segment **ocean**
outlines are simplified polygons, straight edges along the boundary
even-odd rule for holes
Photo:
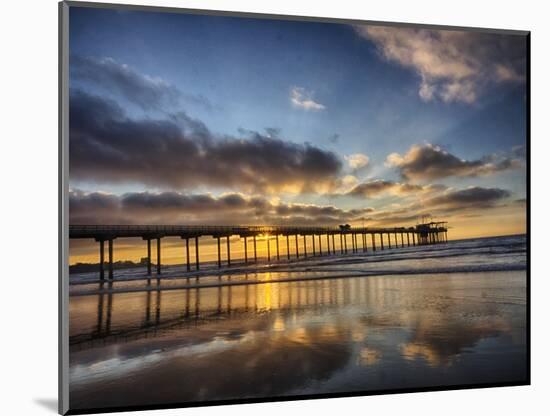
[[[527,377],[526,282],[526,239],[525,235],[453,241],[438,245],[405,247],[340,255],[320,256],[247,266],[238,262],[219,271],[215,263],[204,265],[200,271],[186,272],[183,264],[163,268],[162,278],[148,277],[142,268],[116,270],[115,282],[99,282],[97,273],[74,274],[70,278],[70,404],[77,409],[264,398],[428,388],[447,386],[524,383]]]

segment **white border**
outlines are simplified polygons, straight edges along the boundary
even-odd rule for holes
[[[2,62],[1,70],[4,89],[1,102],[2,124],[2,176],[3,260],[7,267],[3,275],[3,341],[2,346],[4,391],[2,404],[3,414],[53,415],[52,404],[57,396],[57,243],[57,153],[57,5],[55,0],[28,0],[24,2],[5,2],[1,16]],[[550,202],[547,181],[547,156],[550,152],[547,127],[550,65],[548,50],[550,30],[545,2],[524,1],[466,0],[451,2],[416,0],[401,0],[366,2],[343,0],[336,2],[269,0],[258,2],[247,0],[158,1],[144,0],[139,3],[158,6],[217,9],[266,13],[340,17],[365,20],[398,21],[480,27],[497,27],[532,31],[532,166],[532,223],[538,227],[532,229],[532,387],[523,387],[319,400],[159,411],[150,411],[147,415],[203,415],[246,416],[314,413],[332,415],[346,411],[377,414],[438,415],[496,414],[517,416],[522,413],[543,414],[548,410],[549,372],[547,348],[550,344],[547,326],[550,284],[545,262],[548,230],[547,213]]]

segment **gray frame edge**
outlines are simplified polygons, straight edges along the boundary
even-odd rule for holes
[[[470,31],[499,34],[517,35],[521,35],[525,36],[531,33],[529,30],[504,29],[445,25],[439,25],[427,23],[413,23],[365,20],[342,18],[334,18],[323,16],[306,16],[262,13],[239,11],[226,11],[210,9],[194,9],[181,7],[159,6],[142,5],[118,3],[111,3],[89,2],[68,0],[63,2],[69,6],[80,7],[109,9],[131,11],[193,14],[215,16],[235,17],[259,19],[284,20],[289,21],[302,21],[332,23],[341,24],[365,24],[379,26],[410,28],[437,30]]]
[[[68,315],[69,295],[69,271],[68,267],[69,249],[68,227],[69,223],[68,213],[69,145],[68,138],[69,116],[69,84],[68,75],[69,53],[69,4],[61,1],[58,5],[58,27],[59,31],[58,56],[58,120],[59,124],[58,151],[58,274],[58,306],[59,310],[58,325],[58,413],[64,415],[69,411],[69,321]]]

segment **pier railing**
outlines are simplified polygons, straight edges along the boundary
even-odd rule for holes
[[[93,238],[110,237],[114,238],[126,236],[145,237],[149,235],[174,236],[201,236],[253,235],[271,235],[302,234],[307,235],[333,233],[382,233],[408,231],[414,232],[416,227],[395,227],[391,228],[369,227],[348,227],[330,226],[326,227],[318,226],[237,226],[208,225],[113,225],[69,225],[69,238]]]

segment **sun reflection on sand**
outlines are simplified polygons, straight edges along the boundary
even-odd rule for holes
[[[92,392],[98,405],[122,404],[127,397],[135,397],[135,387],[131,380],[138,380],[143,389],[140,397],[147,402],[158,400],[196,400],[241,397],[245,394],[272,395],[306,391],[338,391],[339,375],[345,374],[347,392],[352,381],[360,390],[392,387],[391,380],[396,378],[409,386],[462,382],[464,374],[484,380],[494,374],[506,374],[510,377],[520,377],[525,368],[521,358],[525,347],[524,322],[525,304],[521,295],[525,290],[523,273],[479,273],[460,276],[433,275],[402,278],[381,277],[277,283],[245,286],[81,296],[70,299],[71,361],[72,393],[75,403]],[[476,351],[482,342],[485,348],[496,348],[500,353],[488,356]],[[219,374],[231,374],[231,384],[219,378]],[[154,386],[163,383],[162,396]],[[104,394],[107,385],[111,386],[110,394]]]
[[[362,348],[359,354],[358,360],[359,364],[363,365],[364,366],[373,365],[377,363],[381,358],[382,357],[382,353],[378,350],[366,347]]]

